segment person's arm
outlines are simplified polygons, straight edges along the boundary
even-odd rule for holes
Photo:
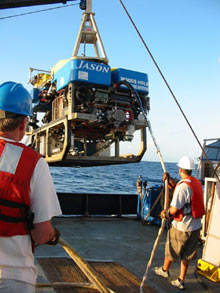
[[[179,210],[177,207],[169,206],[171,207],[167,210],[169,210],[169,214],[172,216],[176,214]]]
[[[170,206],[168,210],[163,210],[160,215],[162,219],[163,218],[167,218],[168,219],[173,217],[179,210],[178,208],[171,206]]]
[[[34,228],[31,231],[31,236],[33,240],[36,244],[44,244],[51,240],[54,236],[55,234],[55,230],[52,225],[50,220],[45,222],[43,222],[34,224]]]
[[[42,157],[38,162],[33,173],[31,181],[31,187],[30,198],[31,202],[30,207],[31,210],[34,215],[33,220],[33,228],[30,232],[31,236],[33,240],[36,244],[46,244],[55,245],[59,238],[60,233],[56,228],[52,226],[51,220],[52,218],[61,214],[61,211],[59,203],[48,165]]]
[[[168,219],[173,217],[176,213],[184,207],[186,201],[187,189],[188,188],[186,184],[182,183],[176,187],[169,209],[161,211],[161,218],[165,218],[164,217]]]

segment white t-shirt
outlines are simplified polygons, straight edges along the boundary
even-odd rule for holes
[[[197,230],[201,228],[201,218],[197,218],[197,219],[193,218],[191,211],[191,204],[190,206],[192,192],[190,187],[185,183],[181,183],[176,186],[170,206],[171,206],[175,207],[180,210],[184,207],[183,214],[187,214],[183,217],[182,221],[178,221],[172,220],[172,225],[178,230],[186,232],[189,231],[193,231]],[[184,205],[189,204],[186,206]]]
[[[34,257],[32,251],[31,240],[29,235],[19,236],[7,237],[0,237],[0,278],[5,279],[14,279],[23,281],[31,284],[35,284],[37,275],[37,271],[34,262]],[[53,217],[62,214],[57,196],[48,165],[44,159],[41,157],[37,163],[31,179],[30,188],[30,199],[31,203],[30,208],[34,214],[34,223],[38,223],[48,221]],[[11,141],[11,140],[3,138],[4,140]]]

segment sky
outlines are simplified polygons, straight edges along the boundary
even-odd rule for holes
[[[220,111],[220,0],[122,0],[169,84],[201,144],[204,139],[220,138]],[[92,8],[105,50],[111,67],[117,67],[148,73],[149,82],[150,110],[149,117],[154,135],[163,158],[164,162],[177,162],[181,156],[187,155],[196,160],[202,152],[199,145],[170,93],[121,5],[119,0],[92,0]],[[83,11],[76,5],[66,7],[62,4],[54,4],[21,8],[0,10],[0,34],[1,38],[0,53],[0,83],[10,80],[20,82],[28,89],[32,89],[28,82],[30,67],[48,70],[60,60],[71,57],[81,21]],[[152,139],[148,131],[147,136],[147,150],[143,158],[144,161],[160,161]],[[123,147],[127,153],[137,153],[138,134],[131,143],[125,143]],[[64,8],[12,18],[4,19],[4,17],[60,6]],[[80,1],[66,3],[68,4],[76,4]]]

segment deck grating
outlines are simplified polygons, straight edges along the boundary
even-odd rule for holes
[[[108,287],[117,293],[135,293],[139,292],[140,280],[139,278],[130,272],[118,263],[114,262],[104,261],[99,262],[95,261],[90,261],[89,263],[99,276],[101,281]],[[59,257],[60,258],[38,258],[37,260],[45,275],[49,282],[66,282],[85,283],[89,282],[76,264],[71,259],[64,257],[63,258]],[[98,292],[97,290],[81,288],[61,289],[54,289],[55,292],[60,293],[68,293],[72,292],[83,293],[93,293]],[[149,286],[145,285],[144,288],[144,293],[154,293],[157,291]]]

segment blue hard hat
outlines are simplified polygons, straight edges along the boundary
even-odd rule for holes
[[[10,81],[6,82],[5,82],[0,85],[0,110],[6,111],[27,116],[32,116],[32,101],[30,93],[24,88],[22,84]]]

